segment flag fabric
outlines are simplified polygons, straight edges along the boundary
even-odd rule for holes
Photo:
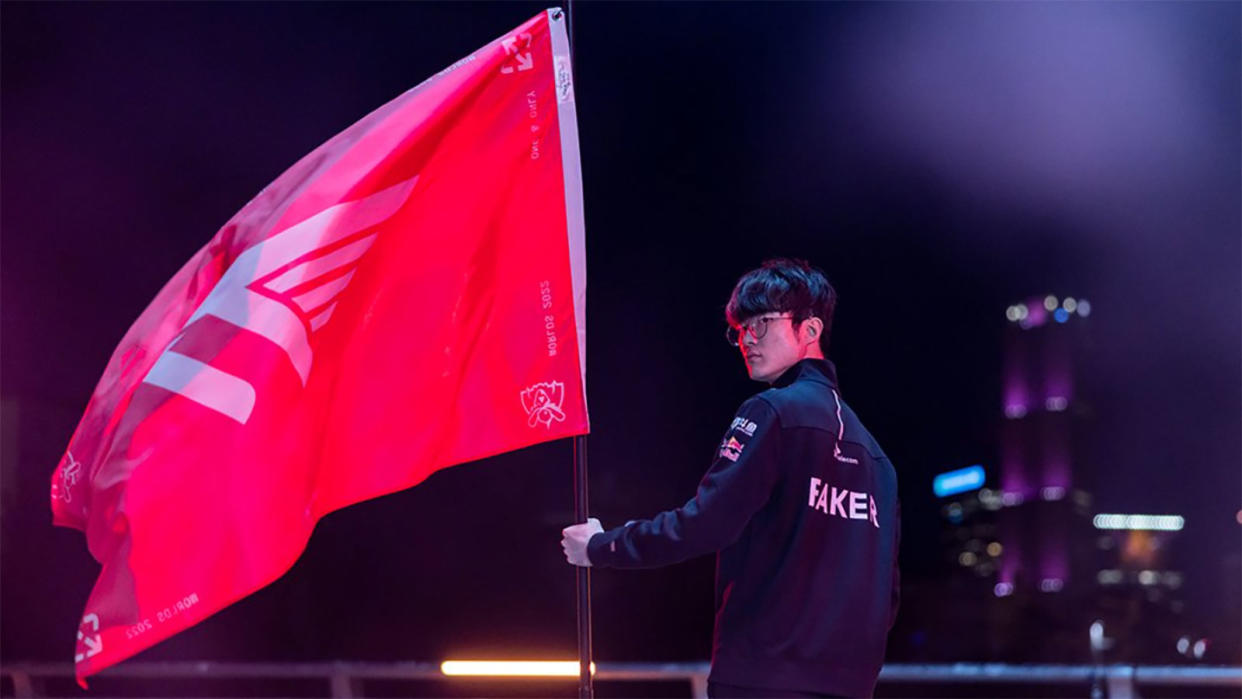
[[[78,630],[74,665],[80,680],[159,642],[277,579],[299,558],[318,519],[333,510],[417,484],[438,469],[589,430],[585,392],[585,255],[576,120],[565,14],[552,8],[468,56],[360,120],[296,163],[249,202],[162,289],[117,346],[51,481],[54,523],[84,530],[90,552],[102,567]]]

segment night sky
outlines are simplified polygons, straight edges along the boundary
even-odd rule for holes
[[[1188,521],[1176,544],[1187,562],[1188,611],[1204,619],[1218,613],[1223,558],[1242,547],[1242,273],[1242,4],[1222,2],[1077,3],[581,4],[572,9],[588,247],[588,379],[592,510],[610,527],[689,499],[737,405],[758,389],[723,339],[723,307],[735,278],[771,255],[801,256],[824,268],[841,296],[829,354],[839,368],[842,392],[892,458],[902,483],[904,573],[914,583],[943,575],[932,475],[975,463],[995,466],[1000,422],[1001,351],[1007,305],[1047,293],[1090,299],[1094,349],[1083,368],[1092,389],[1094,493],[1098,511],[1183,514]],[[243,204],[296,160],[368,112],[547,7],[543,4],[5,3],[0,10],[0,131],[3,447],[0,652],[4,660],[71,660],[76,622],[98,569],[79,532],[50,526],[48,481],[113,348],[156,292]],[[310,659],[425,660],[482,655],[574,656],[574,578],[557,542],[572,513],[570,446],[566,441],[450,469],[413,488],[324,518],[299,563],[278,582],[139,657],[147,659]],[[596,658],[608,661],[699,660],[709,655],[713,558],[707,557],[662,570],[594,574]]]

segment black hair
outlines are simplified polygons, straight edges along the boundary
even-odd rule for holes
[[[735,327],[749,319],[767,313],[792,313],[795,328],[810,317],[819,317],[823,323],[823,332],[820,338],[821,347],[827,346],[838,295],[822,271],[804,260],[787,258],[776,258],[764,261],[760,267],[744,274],[736,283],[725,310],[726,320]]]

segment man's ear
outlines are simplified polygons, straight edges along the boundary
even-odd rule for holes
[[[803,322],[802,327],[808,341],[813,342],[818,342],[823,330],[823,321],[817,317],[812,317]]]

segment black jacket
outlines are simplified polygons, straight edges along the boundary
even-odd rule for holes
[[[857,696],[871,694],[884,657],[886,640],[899,604],[897,555],[900,522],[895,471],[882,449],[840,398],[833,365],[826,360],[803,360],[783,374],[773,387],[743,402],[694,498],[680,508],[595,535],[588,544],[589,559],[595,567],[642,568],[669,564],[711,551],[718,551],[715,622],[711,681],[764,689],[785,689]]]

